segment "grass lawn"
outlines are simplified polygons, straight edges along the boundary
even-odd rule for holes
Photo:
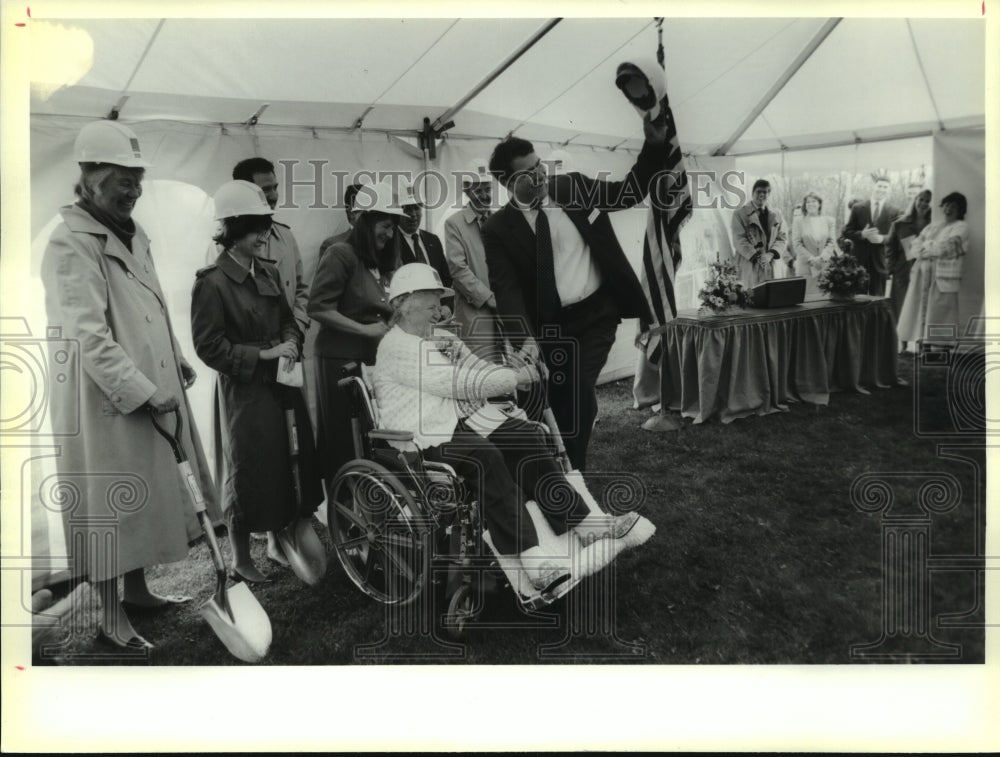
[[[900,661],[925,662],[935,658],[909,654],[941,652],[944,644],[956,645],[950,662],[983,662],[983,593],[974,580],[982,561],[985,466],[982,434],[948,437],[945,370],[924,366],[916,382],[914,358],[900,359],[899,375],[911,384],[870,394],[835,394],[827,408],[797,403],[786,412],[721,424],[686,425],[679,431],[656,435],[639,429],[649,412],[631,410],[631,381],[608,384],[599,389],[601,416],[591,444],[589,481],[596,494],[621,470],[638,476],[646,490],[640,510],[658,526],[657,534],[645,546],[623,555],[612,568],[584,582],[567,599],[541,613],[519,611],[509,589],[489,594],[479,622],[456,644],[434,623],[445,607],[429,596],[426,611],[415,618],[394,618],[350,583],[331,554],[330,570],[318,587],[305,587],[289,571],[265,562],[263,541],[256,541],[257,560],[276,580],[252,590],[272,619],[274,638],[266,663],[277,665],[420,662],[489,664],[634,662],[663,664],[848,663],[865,661],[850,654],[852,646],[878,641],[883,628],[883,530],[927,533],[927,569],[916,583],[930,588],[926,605],[903,603],[921,625],[888,640]],[[236,665],[191,604],[134,620],[137,630],[157,645],[148,662],[157,665]],[[95,657],[96,618],[90,588],[83,585],[72,595],[78,600],[62,629],[50,635],[54,653],[36,664],[121,664],[121,660]],[[215,582],[205,546],[198,544],[185,562],[149,571],[153,590],[208,598]],[[852,502],[852,483],[864,474],[882,474],[894,497],[888,513],[863,511]],[[934,438],[914,433],[918,418],[921,428],[943,432]],[[949,510],[927,516],[920,503],[939,508]],[[917,515],[905,524],[885,518]],[[415,631],[388,633],[401,625]]]

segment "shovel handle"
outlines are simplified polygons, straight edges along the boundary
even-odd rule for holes
[[[169,432],[166,427],[157,420],[158,413],[151,407],[149,406],[150,418],[157,432],[170,444],[176,460],[179,463],[186,462],[186,457],[180,443],[183,427],[183,417],[179,408],[175,408],[173,412],[175,419],[175,429],[173,433]]]

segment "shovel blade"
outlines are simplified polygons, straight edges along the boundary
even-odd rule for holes
[[[314,586],[323,578],[327,569],[327,558],[325,549],[309,520],[299,520],[279,532],[278,539],[293,571],[298,578],[309,586]]]
[[[267,614],[245,584],[241,583],[226,590],[227,601],[232,612],[233,618],[212,598],[199,611],[230,653],[237,658],[245,662],[253,663],[261,661],[267,654],[272,638],[272,628]]]

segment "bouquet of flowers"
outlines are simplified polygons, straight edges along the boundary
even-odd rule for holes
[[[722,312],[731,307],[746,307],[751,304],[752,297],[750,291],[746,289],[740,280],[736,266],[720,263],[712,263],[710,267],[710,275],[698,294],[701,304],[700,310],[710,310],[717,313]]]
[[[833,296],[853,296],[854,294],[867,292],[869,277],[867,272],[852,254],[844,254],[831,257],[817,275],[817,286],[819,290]]]

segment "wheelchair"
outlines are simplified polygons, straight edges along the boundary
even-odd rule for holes
[[[433,584],[444,583],[448,607],[443,619],[444,629],[454,638],[460,638],[482,609],[482,594],[499,583],[511,584],[523,608],[537,610],[567,594],[582,579],[573,577],[547,590],[524,589],[523,582],[511,581],[512,565],[517,559],[495,555],[482,544],[491,546],[476,496],[451,465],[425,459],[409,432],[380,429],[377,406],[366,369],[350,364],[339,384],[343,396],[350,402],[355,458],[344,464],[335,475],[328,497],[328,526],[335,553],[348,578],[364,593],[383,604],[405,606],[415,601]],[[534,422],[564,470],[570,469],[560,437],[544,424]]]

